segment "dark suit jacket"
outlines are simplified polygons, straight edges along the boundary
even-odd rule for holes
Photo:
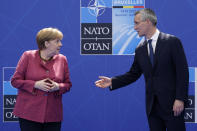
[[[127,85],[137,80],[141,75],[143,73],[145,79],[146,95],[146,111],[148,116],[151,111],[153,103],[155,96],[156,96],[161,107],[166,113],[171,113],[173,108],[173,104],[176,99],[181,100],[185,102],[187,101],[189,76],[187,62],[182,45],[179,39],[174,36],[164,33],[160,33],[157,41],[154,58],[154,67],[151,63],[148,55],[147,46],[147,42],[142,43],[136,48],[135,53],[134,61],[130,69],[127,73],[112,78],[112,86],[111,90],[119,88]]]

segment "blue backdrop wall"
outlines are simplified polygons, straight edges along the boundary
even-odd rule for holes
[[[45,27],[57,27],[64,33],[63,44],[61,51],[62,54],[66,55],[68,59],[71,79],[73,86],[70,92],[65,94],[63,98],[64,110],[64,119],[61,130],[78,131],[149,131],[145,111],[145,93],[143,77],[133,84],[118,90],[110,92],[108,89],[95,88],[94,82],[98,79],[98,75],[114,76],[128,71],[133,61],[133,56],[89,55],[80,55],[80,0],[33,0],[29,1],[25,0],[1,0],[0,4],[0,78],[1,87],[0,85],[0,120],[1,130],[5,131],[14,130],[19,130],[19,126],[17,122],[3,122],[3,67],[15,67],[20,57],[24,51],[37,48],[35,39],[37,31]],[[196,43],[197,25],[197,0],[146,0],[145,7],[152,8],[158,17],[158,27],[160,31],[166,32],[175,35],[181,39],[188,61],[190,67],[197,67],[197,48]],[[186,126],[188,131],[192,131],[197,130],[197,124],[193,123],[187,123]]]

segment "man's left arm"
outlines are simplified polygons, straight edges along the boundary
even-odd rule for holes
[[[177,38],[175,38],[174,43],[173,42],[172,47],[173,51],[172,49],[173,62],[175,67],[176,75],[176,92],[175,101],[173,107],[174,115],[177,116],[184,110],[184,103],[188,102],[187,101],[188,93],[189,75],[188,66],[186,58],[183,47],[180,40]]]

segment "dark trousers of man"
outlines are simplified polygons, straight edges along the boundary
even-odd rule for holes
[[[31,121],[25,119],[19,118],[19,122],[21,130],[22,131],[60,131],[61,129],[61,122],[52,122],[42,123]]]
[[[171,114],[168,114],[162,110],[160,104],[159,105],[158,100],[155,96],[153,107],[153,108],[148,118],[149,125],[150,131],[166,131],[167,128],[167,131],[186,131],[184,120],[184,112],[180,113],[182,114],[178,116],[174,116],[173,112],[173,110]]]

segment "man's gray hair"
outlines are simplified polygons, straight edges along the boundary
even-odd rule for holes
[[[149,19],[154,26],[156,26],[157,22],[157,17],[154,12],[154,11],[148,8],[145,8],[141,10],[135,12],[135,17],[137,14],[141,14],[141,20],[144,21],[148,19]]]

